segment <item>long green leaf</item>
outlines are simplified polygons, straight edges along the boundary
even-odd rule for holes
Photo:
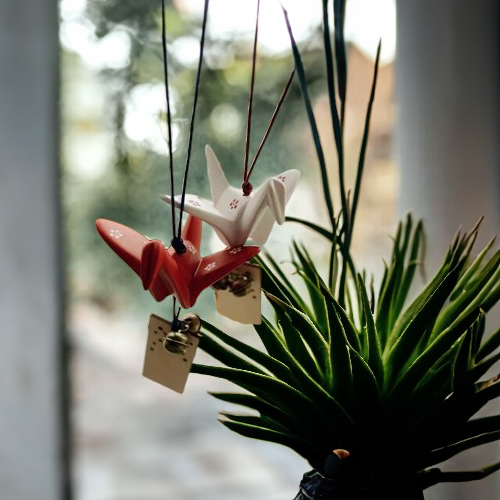
[[[273,303],[277,305],[286,312],[294,326],[300,334],[303,340],[309,347],[314,358],[323,370],[328,370],[329,365],[328,358],[328,346],[323,337],[309,317],[308,317],[300,311],[270,294],[266,294],[267,298]]]
[[[284,363],[283,351],[284,349],[284,339],[279,331],[263,316],[261,325],[253,325],[263,344],[270,356]]]
[[[342,110],[341,116],[343,124],[345,107],[347,87],[347,58],[344,31],[345,16],[346,0],[334,0],[334,11],[335,33],[335,51],[337,66],[337,71],[338,89],[340,100],[342,104]]]
[[[193,364],[192,372],[205,374],[225,379],[237,384],[281,409],[292,417],[298,424],[305,425],[311,434],[311,439],[321,439],[329,445],[356,440],[359,434],[355,425],[343,408],[319,386],[312,383],[308,394],[312,399],[283,382],[268,376],[236,369]],[[337,429],[342,429],[342,436],[338,433]]]
[[[333,204],[329,186],[329,182],[326,164],[323,150],[317,125],[308,91],[306,76],[300,53],[297,47],[289,20],[287,11],[283,8],[287,28],[290,37],[295,64],[303,98],[305,105],[320,167],[324,197],[333,231],[336,232],[335,219]]]
[[[367,362],[374,374],[379,386],[383,387],[384,377],[384,366],[382,360],[381,348],[380,341],[368,299],[364,282],[360,275],[358,278],[358,288],[360,292],[366,325],[368,348],[367,350],[368,354]]]
[[[216,341],[209,335],[205,333],[201,338],[200,343],[200,348],[219,361],[227,366],[262,374],[267,373],[257,366],[238,355],[230,351]]]
[[[231,430],[245,437],[276,443],[290,448],[308,461],[314,467],[318,467],[325,456],[326,452],[304,440],[302,440],[288,434],[278,432],[260,427],[227,420],[220,420],[222,424]]]
[[[352,397],[352,368],[348,348],[349,344],[344,327],[332,302],[328,300],[327,305],[330,329],[329,335],[330,339],[329,349],[332,374],[331,387],[331,392],[342,401],[350,401]]]
[[[345,185],[344,162],[343,140],[342,135],[341,124],[337,108],[336,99],[334,65],[333,53],[331,44],[328,7],[329,0],[323,0],[323,36],[326,65],[327,83],[333,131],[337,151],[340,189],[342,209],[344,214],[348,211]],[[344,99],[345,97],[345,88],[344,91]]]
[[[376,58],[374,73],[368,106],[366,114],[363,134],[357,169],[354,192],[353,195],[348,236],[346,246],[349,247],[352,236],[359,198],[366,157],[366,152],[368,143],[371,118],[377,83],[380,59],[381,47],[381,42],[379,42]],[[345,54],[345,49],[339,48],[339,52]]]
[[[450,296],[450,300],[452,301],[459,297],[459,295],[465,291],[466,287],[471,280],[479,269],[486,255],[489,251],[493,245],[496,239],[496,235],[480,253],[477,257],[473,263],[466,271],[461,278],[454,291]]]
[[[217,399],[231,404],[243,406],[259,412],[259,414],[269,417],[278,422],[290,431],[294,435],[302,439],[308,439],[308,431],[303,426],[299,426],[291,417],[275,406],[252,394],[232,393],[215,393],[211,392],[209,394]]]
[[[475,362],[478,363],[488,356],[490,354],[494,352],[500,345],[500,326],[484,343],[480,348],[478,352],[475,357]]]
[[[293,375],[289,368],[282,362],[257,349],[226,334],[219,329],[204,320],[202,322],[202,328],[207,330],[210,332],[223,342],[249,358],[254,362],[261,366],[282,380],[292,385],[293,385]]]
[[[286,346],[292,357],[297,360],[297,364],[304,369],[307,374],[319,383],[323,380],[323,375],[322,368],[323,368],[308,347],[302,334],[292,322],[289,316],[281,306],[273,302],[272,303],[278,318],[278,323],[282,330],[286,342]]]
[[[500,438],[500,430],[487,433],[460,442],[429,453],[420,467],[425,468],[445,461],[458,454],[469,449],[488,443],[499,440]]]
[[[309,221],[298,218],[297,217],[287,216],[286,219],[287,222],[293,222],[301,224],[313,230],[326,238],[330,241],[332,241],[334,237],[334,234],[328,230],[320,226]]]
[[[437,361],[449,351],[455,343],[467,330],[474,322],[477,319],[478,311],[474,311],[459,322],[452,325],[439,336],[416,360],[400,378],[393,390],[391,397],[396,400],[410,395],[414,389],[425,376],[426,374],[430,372]]]
[[[450,272],[436,288],[419,310],[411,322],[395,343],[388,355],[386,364],[387,370],[387,383],[391,383],[398,379],[401,375],[402,370],[408,362],[415,358],[415,349],[419,343],[421,334],[438,315],[446,300],[456,284],[460,271],[460,267],[458,266]]]

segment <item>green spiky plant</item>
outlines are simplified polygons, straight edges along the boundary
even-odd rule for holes
[[[345,112],[347,72],[346,50],[343,34],[345,0],[334,0],[335,39],[332,47],[328,14],[328,0],[323,0],[323,27],[328,89],[338,160],[341,207],[337,215],[334,210],[323,151],[307,87],[306,73],[285,11],[285,18],[289,31],[296,68],[317,153],[331,228],[326,229],[307,221],[289,218],[292,222],[304,224],[325,237],[325,248],[330,249],[329,274],[323,278],[303,245],[293,243],[293,265],[310,293],[306,301],[272,256],[257,260],[263,271],[263,288],[275,312],[275,322],[265,318],[255,329],[266,350],[255,349],[204,321],[201,348],[225,366],[193,365],[193,372],[223,378],[243,388],[245,393],[214,393],[215,398],[255,410],[259,416],[223,413],[222,424],[241,435],[286,445],[306,459],[314,469],[304,476],[297,499],[315,498],[336,499],[422,499],[423,490],[437,483],[478,480],[500,469],[500,463],[470,472],[443,472],[434,466],[463,451],[500,438],[500,417],[472,418],[486,403],[500,395],[498,378],[479,382],[500,357],[493,352],[500,346],[500,328],[484,343],[485,316],[500,297],[500,251],[487,258],[492,242],[472,261],[471,256],[479,225],[469,233],[456,235],[437,273],[412,302],[407,302],[423,250],[423,227],[409,216],[398,228],[390,261],[377,292],[366,281],[366,274],[357,270],[350,248],[359,197],[380,53],[379,46],[352,199],[346,194],[342,134]],[[334,449],[346,449],[351,455],[332,471],[327,465]]]

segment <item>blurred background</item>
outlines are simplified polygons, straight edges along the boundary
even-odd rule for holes
[[[182,396],[141,377],[148,315],[170,316],[172,302],[156,303],[132,273],[99,238],[93,223],[98,216],[116,220],[152,237],[170,241],[169,209],[158,195],[169,191],[159,0],[42,0],[29,7],[13,0],[0,1],[0,461],[0,497],[4,500],[160,500],[292,500],[308,464],[286,448],[244,439],[217,423],[218,411],[229,408],[206,393],[227,388],[224,382],[192,374]],[[380,276],[398,218],[410,210],[426,221],[430,273],[459,224],[469,227],[486,212],[482,244],[500,228],[499,185],[499,3],[495,0],[347,0],[348,84],[345,138],[348,186],[353,184],[378,40],[383,39],[382,59],[353,253],[363,267]],[[204,149],[210,143],[232,184],[241,185],[256,0],[211,0],[188,191],[209,198]],[[289,214],[327,225],[316,156],[299,87],[295,80],[253,174],[253,185],[288,168],[300,169],[303,177],[287,209]],[[185,155],[204,1],[175,0],[166,5],[176,176],[179,187]],[[251,147],[255,153],[293,66],[288,36],[278,1],[262,0]],[[301,49],[328,163],[332,190],[338,195],[333,137],[327,104],[321,29],[321,0],[287,0],[291,23]],[[305,243],[321,268],[328,261],[321,240],[304,228],[288,223],[274,230],[266,248],[290,272],[288,244],[295,238]],[[426,493],[426,499],[498,498],[495,475],[481,485],[439,486]],[[213,291],[204,291],[193,311],[244,341],[259,345],[253,330],[215,315]],[[476,469],[495,461],[498,445],[489,445],[451,465]],[[210,253],[222,247],[212,230],[205,225],[202,253]],[[210,361],[199,352],[198,362]]]

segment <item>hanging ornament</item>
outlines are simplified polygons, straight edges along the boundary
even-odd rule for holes
[[[217,310],[221,315],[244,324],[261,324],[262,320],[261,309],[261,276],[262,272],[260,266],[253,264],[246,263],[241,266],[217,282],[212,286],[216,292],[216,306]]]
[[[127,226],[105,219],[97,219],[96,224],[98,232],[106,242],[141,278],[145,290],[149,290],[157,301],[161,301],[172,294],[178,299],[182,307],[189,308],[193,306],[202,290],[212,285],[257,254],[260,249],[256,246],[234,246],[202,258],[200,254],[202,223],[197,217],[189,216],[182,232],[182,242],[185,248],[183,253],[178,252],[171,246],[167,248],[160,240],[150,240]]]
[[[207,145],[206,149],[207,167],[212,197],[212,202],[200,198],[194,195],[186,195],[185,211],[201,219],[213,227],[220,238],[227,246],[232,247],[244,245],[249,238],[261,245],[265,244],[276,221],[280,225],[285,222],[285,207],[298,183],[301,173],[297,170],[288,170],[279,175],[268,179],[248,196],[244,196],[241,190],[229,185],[220,164],[211,148]],[[176,196],[174,200],[175,206],[181,207],[181,196]],[[163,195],[162,199],[171,205],[171,196]]]
[[[183,393],[200,339],[199,333],[201,325],[199,317],[193,314],[188,314],[178,319],[179,329],[173,329],[173,323],[155,315],[151,315],[148,327],[148,337],[143,372],[144,376],[179,393]]]

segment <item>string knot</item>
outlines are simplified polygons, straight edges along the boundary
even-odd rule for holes
[[[173,321],[171,323],[171,331],[176,332],[180,331],[181,330],[183,326],[181,321],[180,321],[178,317],[174,317]]]
[[[244,196],[248,196],[252,193],[253,187],[253,186],[249,181],[245,181],[244,183],[243,181],[242,188],[243,194]]]
[[[178,254],[182,254],[186,252],[186,247],[181,237],[173,237],[171,241],[171,245]]]

